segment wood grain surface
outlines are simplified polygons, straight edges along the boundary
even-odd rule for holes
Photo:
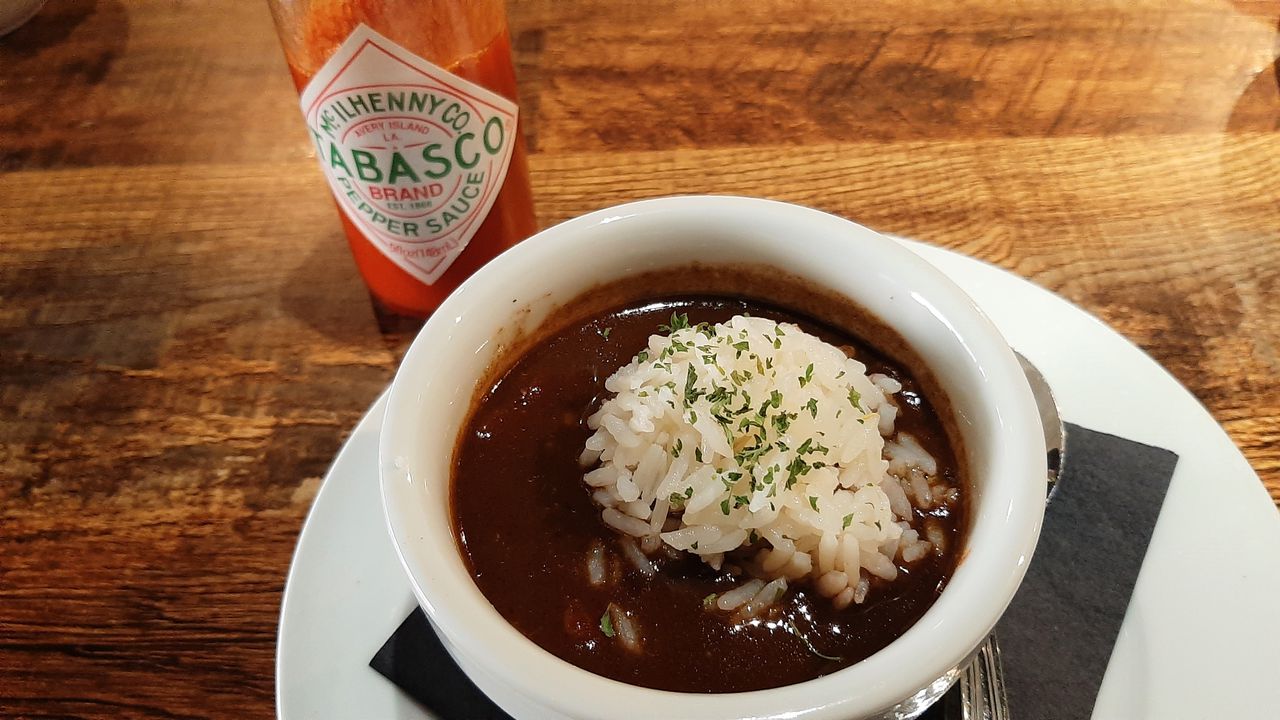
[[[0,718],[239,718],[272,716],[274,643],[280,596],[297,532],[329,462],[356,420],[389,380],[407,335],[380,332],[313,158],[266,8],[259,1],[54,0],[30,23],[0,43]],[[1280,2],[1201,0],[958,0],[954,2],[642,2],[543,0],[509,4],[540,222],[544,225],[624,200],[683,192],[741,193],[797,201],[982,258],[1036,281],[1101,317],[1160,361],[1211,410],[1280,504],[1280,91],[1276,71]]]

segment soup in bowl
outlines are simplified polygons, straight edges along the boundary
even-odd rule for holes
[[[640,202],[594,213],[545,231],[491,262],[442,305],[411,346],[392,386],[381,444],[381,482],[389,529],[417,597],[450,653],[484,692],[518,718],[789,717],[836,718],[908,716],[941,694],[999,617],[1016,589],[1033,549],[1043,511],[1044,446],[1033,398],[1012,352],[988,320],[958,288],[900,244],[833,216],[792,205],[744,198],[688,197]]]

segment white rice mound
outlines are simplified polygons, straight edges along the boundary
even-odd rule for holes
[[[593,431],[580,460],[605,523],[624,535],[639,538],[639,548],[649,553],[663,546],[695,554],[716,570],[728,563],[753,578],[714,601],[717,608],[752,615],[783,596],[788,582],[805,581],[840,608],[865,601],[873,583],[894,581],[899,568],[919,561],[946,541],[939,527],[915,528],[912,507],[926,508],[955,496],[937,475],[937,463],[908,433],[893,433],[900,383],[884,375],[867,375],[864,364],[792,324],[739,315],[722,324],[689,326],[682,316],[674,316],[669,333],[650,336],[648,347],[605,381],[611,395],[587,421]]]

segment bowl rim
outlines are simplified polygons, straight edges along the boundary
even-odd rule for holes
[[[385,518],[398,556],[420,604],[451,650],[535,705],[566,716],[619,720],[659,717],[752,718],[807,718],[827,720],[872,714],[888,709],[948,672],[976,648],[1002,614],[1024,574],[1038,536],[1044,508],[1043,485],[1037,485],[1035,471],[1044,465],[1043,438],[1031,391],[1008,344],[981,310],[947,277],[899,243],[845,219],[810,208],[768,200],[727,196],[676,196],[634,202],[602,209],[553,226],[507,251],[477,272],[447,299],[423,327],[405,355],[391,385],[379,448],[379,473]],[[972,518],[965,557],[937,602],[914,626],[884,649],[865,660],[819,678],[772,689],[730,693],[702,694],[650,689],[599,676],[549,653],[508,624],[484,597],[467,572],[454,539],[452,523],[443,529],[449,542],[431,542],[421,528],[425,516],[405,498],[413,496],[403,459],[413,441],[412,422],[432,356],[449,351],[437,338],[461,320],[467,306],[500,292],[502,275],[538,258],[542,263],[594,235],[607,236],[619,227],[699,220],[718,215],[738,222],[767,218],[795,223],[827,242],[843,242],[852,238],[880,244],[876,252],[889,254],[905,273],[922,274],[930,281],[924,299],[943,322],[960,322],[971,335],[960,341],[974,370],[1002,394],[991,402],[1001,433],[991,475],[1001,479],[981,505],[1002,508],[1005,518],[984,525],[997,538],[977,556],[967,550],[973,547],[977,520]],[[971,605],[985,591],[985,599],[964,632],[955,632],[956,620],[935,617],[960,603],[961,592]],[[907,679],[887,675],[911,657],[922,667]],[[446,585],[425,581],[428,566],[446,573]],[[437,539],[439,528],[428,528]]]

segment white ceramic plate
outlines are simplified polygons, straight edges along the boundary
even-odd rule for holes
[[[1094,720],[1180,720],[1262,716],[1280,707],[1280,625],[1273,610],[1280,595],[1280,516],[1251,467],[1200,403],[1151,358],[1096,319],[1057,296],[1000,269],[938,248],[908,241],[908,245],[958,283],[988,313],[1013,346],[1037,365],[1053,388],[1065,421],[1178,452],[1179,460],[1095,708]],[[385,526],[378,487],[377,448],[385,396],[373,404],[333,463],[302,531],[284,592],[277,648],[277,711],[281,719],[343,718],[414,720],[433,718],[366,663],[415,605]],[[1046,653],[1064,638],[1046,638]]]

